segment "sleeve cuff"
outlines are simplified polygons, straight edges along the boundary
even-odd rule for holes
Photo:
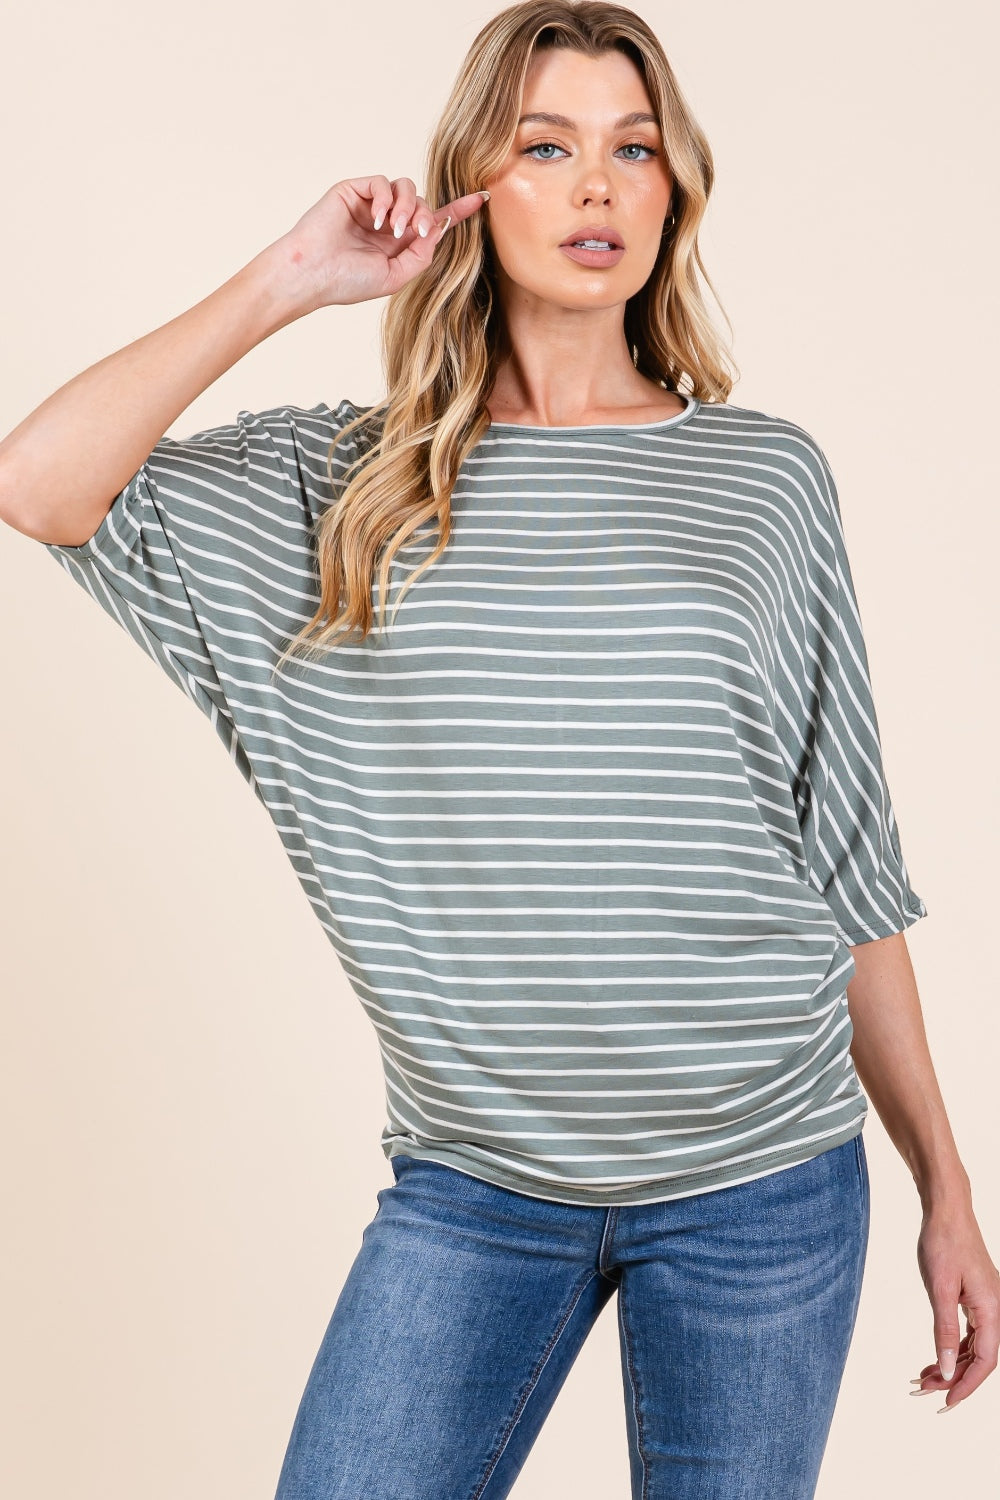
[[[902,910],[896,919],[876,922],[863,929],[841,930],[841,935],[848,946],[856,946],[903,932],[927,915],[927,909],[923,900],[914,894],[912,903]]]

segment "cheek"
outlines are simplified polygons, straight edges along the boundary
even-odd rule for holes
[[[505,180],[502,188],[495,189],[489,206],[491,235],[499,253],[513,258],[533,256],[541,249],[559,240],[562,234],[556,232],[565,220],[565,214],[555,214],[544,193],[537,183],[513,176]]]
[[[657,234],[669,212],[671,189],[660,181],[649,184],[640,201],[641,210],[657,227]]]
[[[543,183],[539,181],[537,174],[514,170],[504,182],[504,205],[511,218],[526,231],[539,227],[536,222],[544,212],[547,199]]]

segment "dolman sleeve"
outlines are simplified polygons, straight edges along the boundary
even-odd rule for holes
[[[255,674],[266,670],[316,606],[305,586],[314,567],[314,525],[336,498],[345,472],[357,451],[352,434],[333,452],[330,473],[325,460],[335,437],[359,410],[346,399],[334,409],[322,401],[312,408],[277,407],[261,412],[240,411],[234,424],[200,431],[181,441],[165,435],[116,497],[94,535],[79,546],[43,543],[48,553],[207,716],[251,787],[257,788],[238,736],[240,697]]]
[[[886,777],[863,628],[847,550],[837,486],[824,453],[813,441],[808,473],[817,523],[811,585],[806,595],[804,644],[805,686],[796,741],[796,796],[810,884],[822,894],[849,946],[858,945],[903,931],[928,913],[924,902],[911,886]]]

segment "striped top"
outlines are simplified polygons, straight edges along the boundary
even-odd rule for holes
[[[801,426],[761,411],[687,397],[685,411],[658,423],[543,428],[495,422],[465,461],[452,496],[453,535],[444,553],[405,594],[393,627],[271,675],[279,654],[319,604],[313,525],[333,500],[325,457],[336,432],[363,409],[351,402],[239,412],[236,424],[159,442],[84,546],[43,545],[205,713],[275,825],[297,876],[377,1034],[387,1085],[383,1153],[431,1160],[531,1196],[590,1206],[655,1202],[742,1182],[803,1161],[859,1134],[868,1108],[850,1057],[852,946],[906,929],[927,911],[910,885],[884,775],[869,670],[834,481],[823,451]],[[393,562],[388,605],[436,535],[428,523]],[[334,485],[366,439],[358,432],[334,458]]]

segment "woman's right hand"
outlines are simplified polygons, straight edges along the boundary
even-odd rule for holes
[[[428,268],[435,249],[447,227],[470,216],[486,202],[477,190],[432,211],[411,179],[374,176],[340,180],[270,249],[277,259],[278,275],[288,280],[286,289],[304,313],[326,305],[345,305],[390,295]],[[397,238],[393,231],[402,224],[404,232]],[[422,225],[429,231],[425,237],[419,232]]]

